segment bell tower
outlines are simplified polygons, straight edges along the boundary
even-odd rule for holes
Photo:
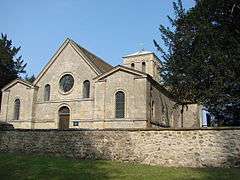
[[[156,55],[153,52],[142,50],[135,53],[127,55],[123,57],[123,65],[129,68],[131,68],[148,74],[153,77],[152,78],[158,82],[161,80],[160,73],[160,69],[161,65],[160,61]]]

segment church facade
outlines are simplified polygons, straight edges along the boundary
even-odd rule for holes
[[[147,51],[141,51],[123,57],[123,64],[113,67],[92,53],[82,47],[70,39],[66,39],[58,50],[43,69],[32,84],[21,79],[17,79],[5,86],[2,90],[2,100],[0,117],[0,121],[11,123],[15,128],[34,129],[64,129],[73,128],[94,129],[117,128],[132,128],[171,127],[175,128],[182,127],[201,127],[200,107],[197,104],[189,105],[187,110],[182,114],[180,107],[176,107],[173,96],[164,88],[158,83],[161,79],[159,72],[161,65],[160,61],[154,53]]]

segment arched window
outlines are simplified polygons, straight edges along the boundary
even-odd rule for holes
[[[142,72],[146,72],[146,63],[144,62],[142,62]]]
[[[155,119],[155,104],[153,100],[152,103],[152,119]]]
[[[135,69],[133,68],[135,68],[135,64],[133,63],[131,64],[131,68]]]
[[[14,120],[19,120],[20,110],[20,100],[18,99],[16,99],[14,103]]]
[[[115,95],[115,99],[116,103],[115,108],[115,117],[118,118],[124,118],[125,114],[125,96],[124,92],[120,91],[118,91]]]
[[[50,86],[48,83],[46,86],[45,84],[44,95],[44,101],[49,101],[50,99]]]
[[[83,98],[89,98],[90,96],[90,81],[89,80],[85,80],[83,83]]]

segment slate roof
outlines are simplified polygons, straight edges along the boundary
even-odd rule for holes
[[[90,52],[86,49],[82,47],[78,44],[72,40],[71,40],[73,44],[75,44],[80,51],[87,57],[89,61],[91,61],[92,64],[102,73],[104,73],[110,71],[113,67],[113,66],[107,63],[103,60],[97,56]]]

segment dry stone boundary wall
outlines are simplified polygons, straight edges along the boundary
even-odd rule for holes
[[[71,157],[78,159],[97,159],[116,160],[134,162],[155,165],[181,167],[240,167],[240,128],[223,128],[219,129],[163,129],[159,130],[153,129],[142,129],[128,130],[124,129],[112,130],[68,130],[64,131],[54,130],[14,130],[0,131],[0,152],[5,153],[41,154],[46,155]]]

